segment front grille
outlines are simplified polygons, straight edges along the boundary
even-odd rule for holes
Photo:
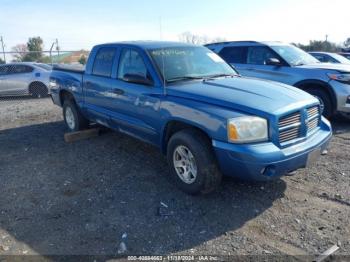
[[[279,129],[279,141],[280,143],[284,143],[297,138],[300,136],[301,119],[301,115],[300,112],[296,112],[289,115],[280,118],[278,125]]]
[[[282,144],[298,138],[307,136],[311,132],[317,129],[320,124],[320,111],[319,106],[313,106],[311,107],[305,109],[307,110],[301,110],[282,117],[279,119],[278,123],[279,139],[279,143]]]
[[[307,109],[307,131],[310,132],[317,128],[319,125],[320,120],[320,116],[319,107],[318,106],[314,106]]]

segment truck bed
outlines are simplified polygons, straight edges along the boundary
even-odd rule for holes
[[[61,71],[65,72],[72,73],[84,74],[85,70],[85,67],[83,66],[79,67],[81,66],[63,65],[54,65],[52,70]]]

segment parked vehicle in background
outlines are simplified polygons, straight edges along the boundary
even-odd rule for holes
[[[350,53],[343,52],[338,54],[341,55],[346,58],[350,60]]]
[[[38,63],[24,62],[19,63],[11,63],[0,65],[0,96],[19,96],[30,95],[37,98],[43,97],[48,95],[48,88],[49,78],[52,68],[52,67],[46,64]]]
[[[338,63],[342,64],[346,64],[350,65],[350,60],[341,55],[335,53],[325,52],[308,52],[319,61],[325,63],[334,63],[338,64]]]
[[[292,45],[275,42],[237,41],[239,42],[226,42],[216,43],[205,45],[210,49],[220,55],[225,61],[229,63],[237,69],[241,75],[251,77],[266,79],[276,81],[297,87],[313,95],[319,99],[323,115],[329,118],[337,112],[340,112],[346,116],[350,117],[350,65],[322,63],[309,54],[298,48]]]
[[[87,127],[91,121],[125,133],[157,146],[167,157],[173,179],[179,188],[190,194],[211,192],[220,184],[222,174],[249,180],[271,180],[294,170],[308,166],[318,158],[321,151],[326,148],[332,133],[330,123],[320,115],[319,101],[303,91],[293,87],[269,81],[241,77],[216,54],[204,47],[179,43],[159,42],[126,42],[94,46],[84,71],[54,68],[50,80],[50,93],[54,103],[62,107],[66,125],[70,131],[77,131]]]

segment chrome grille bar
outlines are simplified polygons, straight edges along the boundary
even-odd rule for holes
[[[291,114],[280,118],[280,119],[278,123],[279,131],[279,141],[280,143],[284,143],[297,138],[300,136],[301,120],[301,116],[300,112],[295,112]]]

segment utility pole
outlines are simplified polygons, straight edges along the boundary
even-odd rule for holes
[[[58,56],[59,58],[60,52],[59,53],[60,49],[58,42],[58,39],[56,39],[56,48]]]
[[[6,64],[6,59],[4,47],[3,37],[1,35],[0,40],[2,48],[3,55],[4,61]]]
[[[328,34],[326,34],[326,40],[325,40],[327,43],[328,39]]]
[[[50,56],[51,65],[53,65],[52,51],[55,44],[55,42],[52,43],[52,44],[49,52]]]

